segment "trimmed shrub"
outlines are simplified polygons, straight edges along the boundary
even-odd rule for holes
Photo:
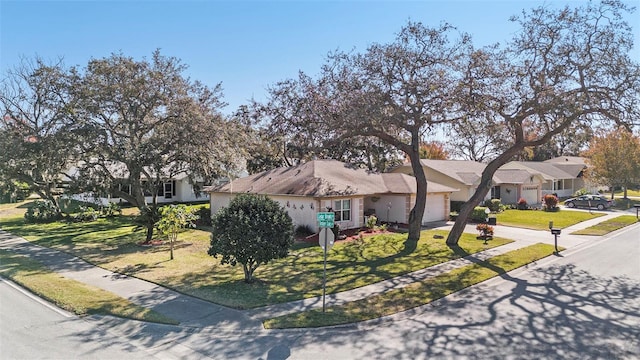
[[[205,226],[210,227],[212,224],[212,220],[211,222],[212,216],[209,204],[208,206],[203,206],[197,209],[196,214],[198,218],[195,223],[196,223],[196,226]]]
[[[491,200],[487,200],[484,202],[484,206],[489,208],[493,213],[497,213],[503,210],[503,206],[500,199],[489,199]]]
[[[478,207],[475,207],[471,215],[471,219],[477,222],[485,222],[487,218],[487,215],[486,210],[489,208],[481,206],[476,206]]]
[[[48,200],[35,200],[32,205],[26,212],[24,216],[26,222],[31,223],[42,223],[53,222],[61,219],[62,216],[58,208],[54,205],[52,201]]]
[[[90,206],[80,206],[79,210],[80,212],[76,214],[71,217],[71,220],[77,222],[89,222],[97,220],[100,214],[97,210]]]
[[[517,209],[520,210],[527,210],[528,208],[528,204],[526,200],[524,198],[520,198],[518,201],[517,205]]]
[[[476,229],[482,237],[488,237],[493,236],[494,232],[494,227],[487,224],[478,224],[476,227]]]
[[[551,194],[548,194],[544,196],[542,200],[543,200],[544,210],[547,211],[555,211],[559,210],[558,203],[558,199],[555,195]]]
[[[294,235],[297,238],[304,238],[308,236],[313,235],[314,233],[309,225],[304,224],[302,225],[295,226]]]
[[[578,190],[574,193],[574,196],[580,196],[589,194],[589,192],[586,188],[582,188]]]
[[[102,215],[109,218],[114,217],[117,215],[122,215],[122,210],[119,204],[114,202],[110,202],[105,206],[101,207],[100,211]]]
[[[365,226],[370,230],[372,230],[376,227],[377,221],[378,220],[376,216],[372,215],[368,217],[367,217]]]
[[[274,259],[286,257],[293,242],[293,222],[285,209],[276,202],[264,195],[246,194],[240,194],[231,200],[228,206],[220,209],[212,218],[212,231],[210,247],[207,253],[215,258],[221,257],[221,264],[240,265],[244,268],[245,282],[250,283],[254,280],[253,273],[259,265],[265,264]]]

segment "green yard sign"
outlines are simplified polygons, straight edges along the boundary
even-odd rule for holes
[[[317,214],[317,220],[319,224],[319,227],[323,228],[333,228],[334,226],[335,217],[335,213],[331,212],[320,212],[318,213]]]

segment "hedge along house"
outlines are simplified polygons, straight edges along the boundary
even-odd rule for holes
[[[415,203],[415,178],[404,174],[390,173],[382,174],[370,173],[365,170],[351,168],[347,164],[334,160],[315,160],[295,166],[279,168],[244,177],[225,184],[204,188],[210,194],[211,210],[214,215],[219,209],[228,205],[231,199],[239,193],[263,194],[280,203],[292,218],[295,226],[307,226],[314,232],[318,232],[317,213],[331,211],[335,213],[335,221],[343,229],[359,228],[364,226],[365,216],[374,215],[384,222],[404,224],[408,223],[409,213]],[[442,201],[438,203],[428,203],[422,222],[446,220],[449,212],[449,194],[457,189],[432,184],[430,191],[441,196]]]

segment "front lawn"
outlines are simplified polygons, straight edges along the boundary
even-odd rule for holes
[[[631,189],[627,189],[627,196],[632,197],[640,197],[640,190]],[[624,191],[622,190],[617,190],[613,193],[616,198],[620,198],[624,196]],[[612,197],[610,192],[606,192],[601,195],[607,196],[608,198]]]
[[[572,233],[572,234],[577,235],[588,235],[601,236],[611,232],[636,223],[638,220],[635,215],[624,215],[607,220],[595,225]]]
[[[143,247],[137,244],[144,240],[144,233],[132,231],[131,217],[125,216],[99,220],[89,223],[25,224],[22,217],[0,217],[0,228],[25,238],[37,244],[68,252],[109,270],[134,276],[213,302],[236,308],[249,308],[322,295],[322,249],[315,244],[296,244],[287,258],[271,262],[258,268],[255,275],[259,280],[252,284],[244,284],[242,267],[221,266],[218,260],[206,255],[209,244],[209,233],[201,230],[189,230],[180,234],[175,251],[175,260],[169,260],[168,246]],[[362,242],[338,242],[330,252],[327,263],[327,292],[332,293],[352,289],[427,267],[510,242],[506,239],[495,238],[486,245],[476,238],[476,234],[464,234],[459,242],[460,248],[455,251],[445,245],[446,231],[423,231],[415,251],[405,252],[402,247],[407,234],[385,234],[367,238]]]
[[[461,267],[425,280],[413,283],[405,287],[333,307],[329,307],[324,314],[320,308],[304,312],[285,315],[263,321],[265,328],[284,328],[317,327],[350,323],[373,319],[393,314],[426,304],[468,287],[543,258],[552,254],[554,250],[552,245],[538,243],[527,247],[496,256],[487,260]]]
[[[21,255],[16,254],[0,249],[0,275],[13,281],[28,289],[35,294],[53,303],[57,306],[80,316],[90,314],[110,315],[138,320],[168,324],[178,324],[178,322],[154,311],[137,305],[128,300],[107,291],[63,277],[51,271],[38,262]]]
[[[605,215],[604,213],[598,212],[575,211],[563,209],[555,212],[548,212],[540,210],[519,210],[511,209],[497,214],[497,225],[503,225],[538,230],[549,230],[549,221],[553,221],[553,227],[562,229],[578,223]]]

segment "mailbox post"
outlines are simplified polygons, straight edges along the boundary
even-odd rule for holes
[[[636,210],[636,215],[637,219],[639,218],[640,206],[640,204],[635,204],[634,206]]]
[[[554,242],[555,252],[556,254],[559,252],[558,247],[558,236],[560,235],[561,231],[561,229],[557,228],[551,228],[551,232],[554,236]]]

